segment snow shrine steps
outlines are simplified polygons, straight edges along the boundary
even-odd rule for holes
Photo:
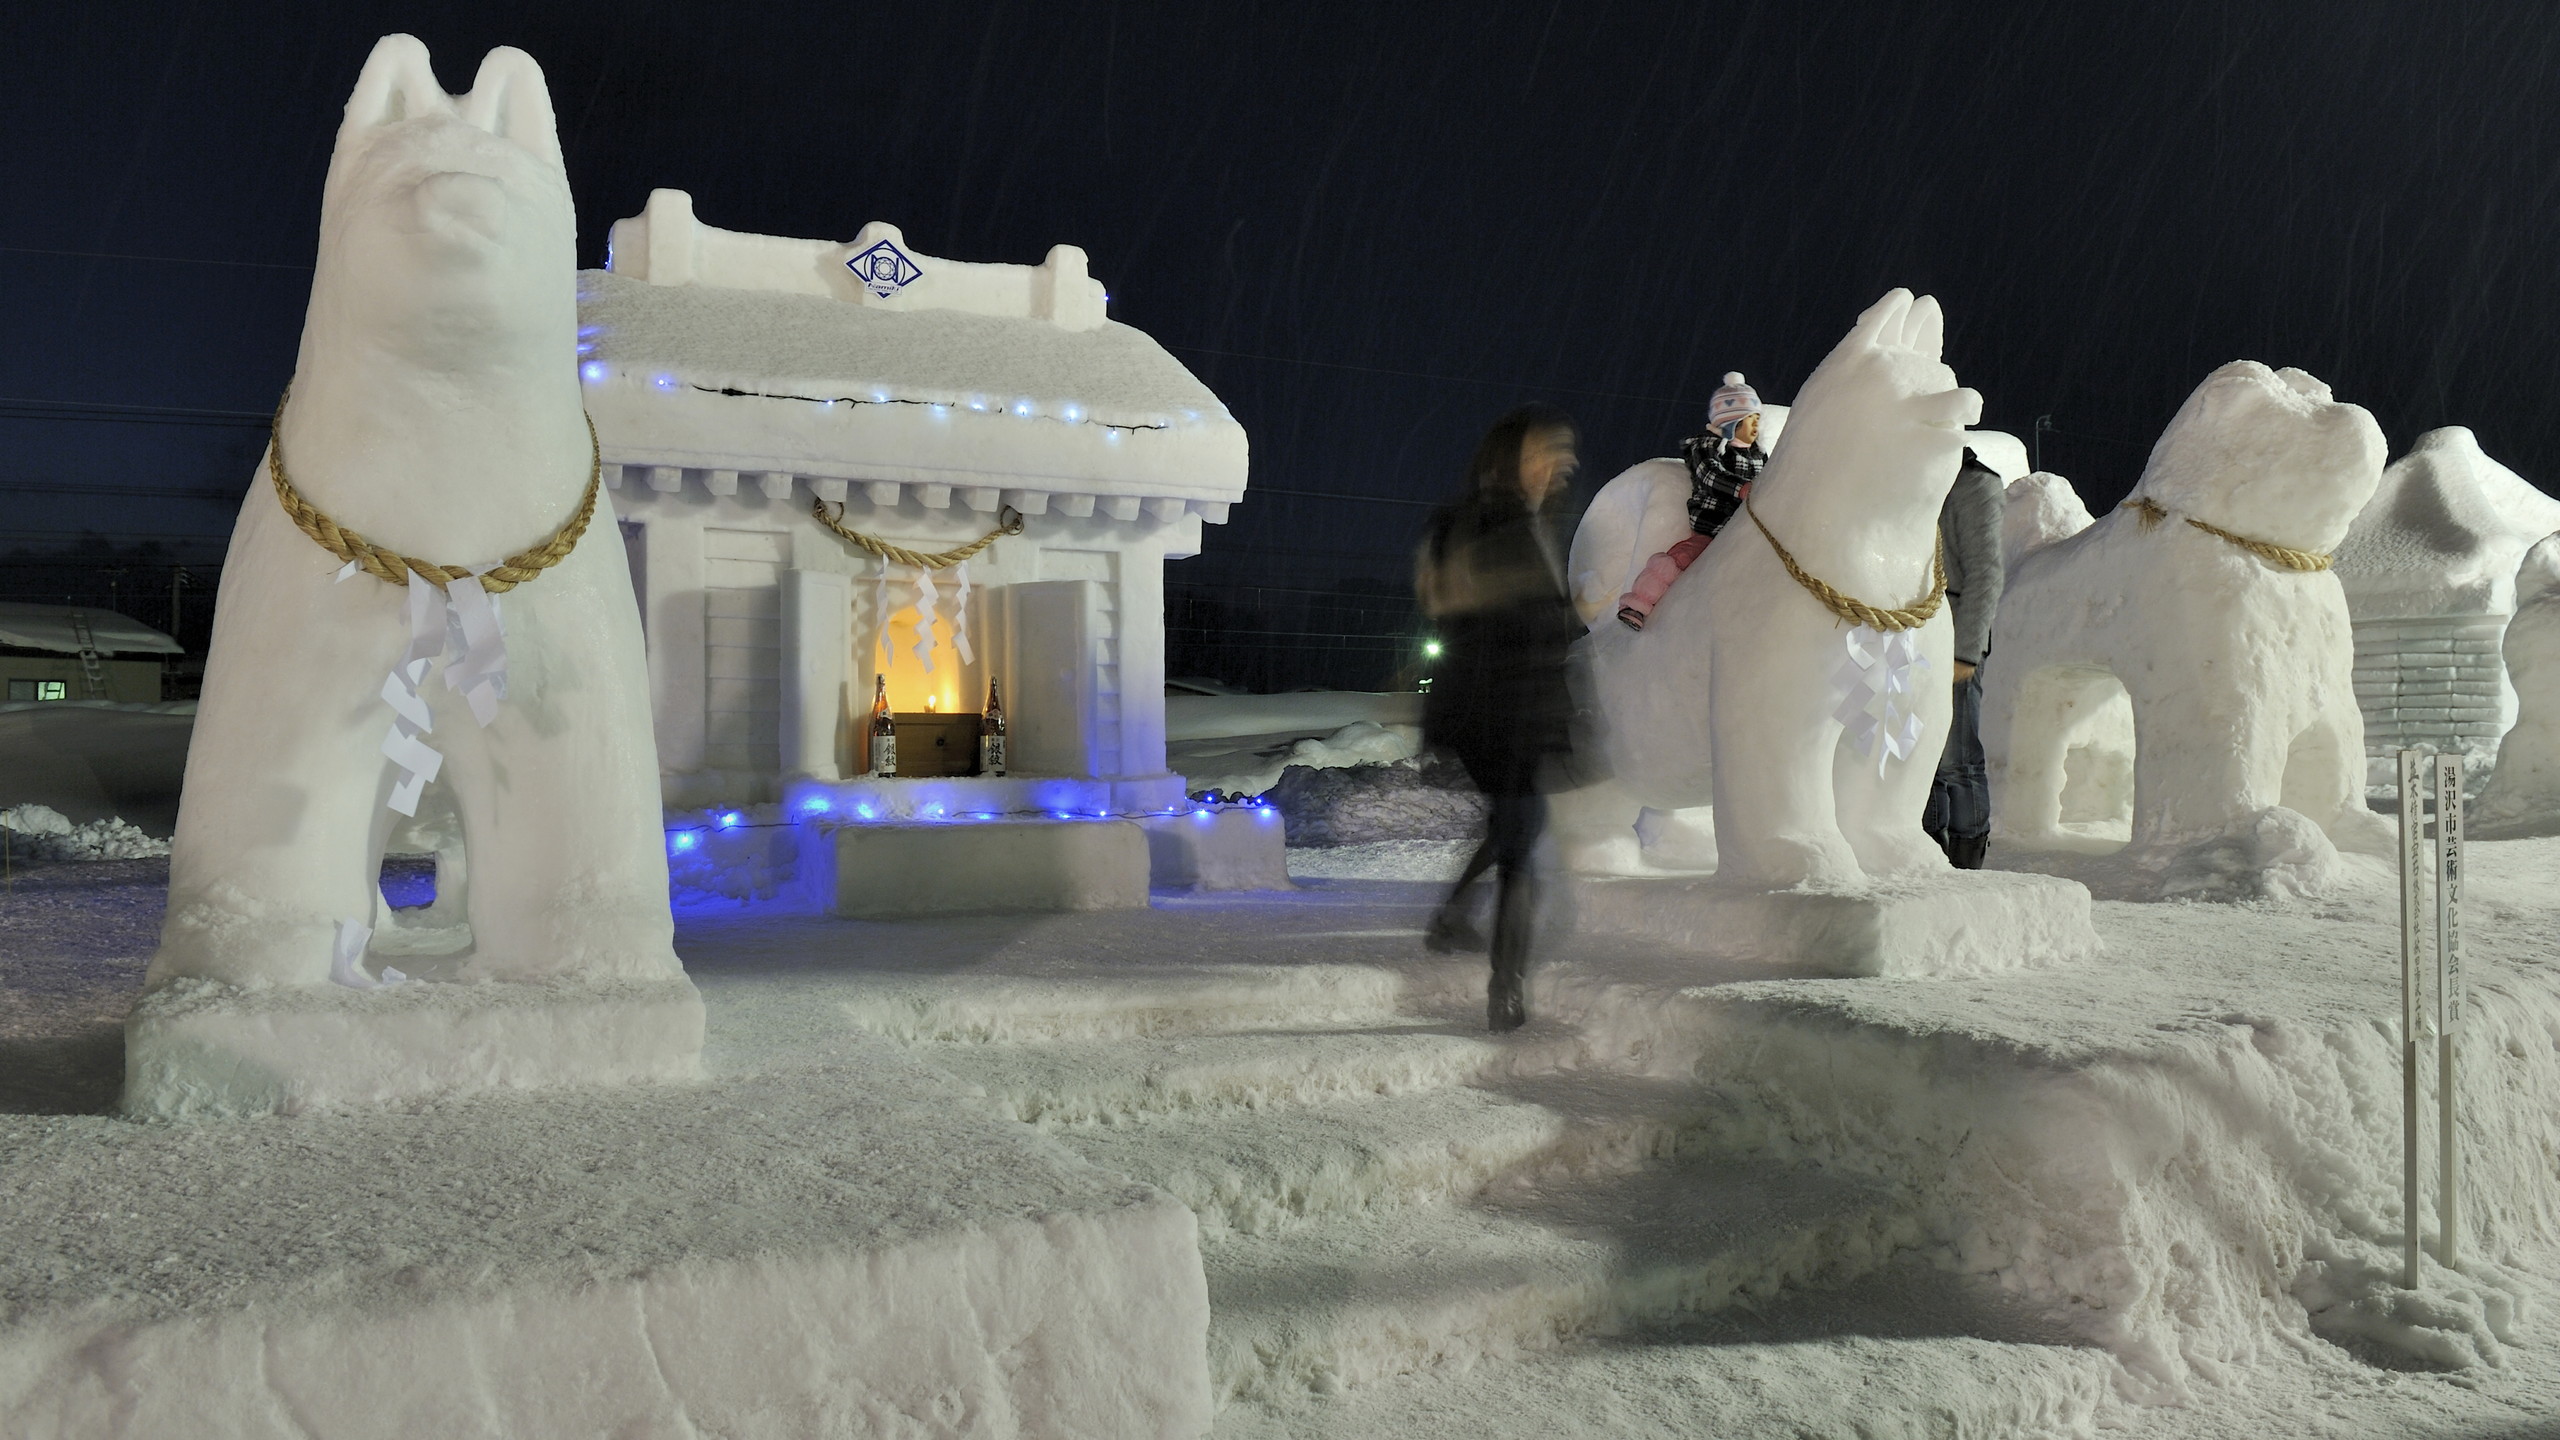
[[[1726,1117],[1688,1088],[1624,1074],[1564,1074],[1586,1047],[1565,1026],[1540,1026],[1497,1040],[1471,1022],[1481,959],[1401,965],[1239,966],[1076,986],[988,975],[864,977],[839,1012],[911,1042],[913,1055],[977,1088],[987,1109],[1033,1125],[1094,1164],[1168,1189],[1200,1216],[1211,1300],[1209,1371],[1219,1399],[1288,1400],[1438,1367],[1547,1349],[1575,1336],[1644,1330],[1803,1282],[1850,1278],[1878,1266],[1910,1233],[1879,1188],[1796,1166],[1736,1163],[1701,1153],[1707,1128]],[[1410,947],[1419,932],[1398,929],[1368,941]],[[1123,1009],[1096,1006],[1096,991],[1120,991]]]

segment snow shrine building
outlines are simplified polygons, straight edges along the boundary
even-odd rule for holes
[[[2337,553],[2335,567],[2348,599],[2355,640],[2354,688],[2365,720],[2368,784],[2394,783],[2394,754],[2402,748],[2463,751],[2485,767],[2517,715],[2517,698],[2502,660],[2501,641],[2516,604],[2515,577],[2525,551],[2560,528],[2560,500],[2554,500],[2484,453],[2467,427],[2446,427],[2421,435],[2407,454],[2388,467],[2372,500],[2358,515]]]
[[[1165,759],[1162,564],[1198,553],[1203,523],[1222,523],[1246,486],[1247,437],[1216,396],[1143,332],[1112,322],[1081,250],[1058,245],[1039,266],[957,263],[912,251],[894,227],[874,221],[849,243],[752,235],[702,225],[683,191],[656,190],[642,215],[615,224],[606,270],[581,274],[581,374],[642,606],[665,800],[675,809],[785,801],[794,817],[831,823],[1144,816],[1191,808]],[[973,775],[978,717],[991,681],[999,683],[1010,730],[1007,775]],[[867,719],[881,678],[901,736],[898,777],[868,776]],[[905,553],[939,556],[984,543],[964,560],[935,569],[884,557],[844,531]]]

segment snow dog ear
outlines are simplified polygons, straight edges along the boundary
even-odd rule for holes
[[[338,148],[347,150],[349,140],[366,130],[425,115],[454,113],[452,103],[435,77],[428,50],[418,39],[404,33],[380,38],[366,60],[347,105]]]
[[[461,100],[462,118],[532,153],[554,169],[565,171],[564,157],[557,136],[555,115],[542,71],[531,55],[512,47],[499,47],[488,53],[477,72],[471,92]]]

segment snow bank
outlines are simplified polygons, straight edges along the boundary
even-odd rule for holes
[[[1897,1186],[1928,1225],[1937,1262],[2055,1308],[2122,1361],[2121,1391],[2145,1403],[2178,1402],[2249,1381],[2257,1366],[2338,1346],[2403,1365],[2503,1367],[2526,1334],[2528,1279],[2560,1259],[2560,1200],[2548,1114],[2560,1087],[2560,963],[2550,954],[2548,877],[2560,840],[2473,847],[2472,995],[2461,1106],[2465,1251],[2458,1272],[2429,1261],[2418,1292],[2399,1289],[2401,1137],[2394,913],[2389,892],[2318,906],[2101,906],[2110,952],[2103,965],[2020,973],[1988,981],[1764,981],[1681,990],[1679,978],[1565,963],[1533,981],[1532,1011],[1580,1023],[1594,1058],[1707,1081],[1736,1105],[1717,1146],[1842,1167]],[[2424,1152],[2433,1157],[2433,1095],[2427,1096]],[[2433,1246],[2433,1198],[2421,1222]]]
[[[1290,766],[1319,769],[1394,762],[1413,758],[1421,744],[1419,725],[1386,725],[1359,719],[1319,737],[1292,740],[1266,735],[1197,739],[1168,746],[1168,764],[1184,776],[1186,793],[1196,796],[1209,795],[1258,796],[1272,789]],[[1241,746],[1222,743],[1243,740]]]
[[[23,804],[0,812],[0,829],[10,833],[6,842],[14,853],[28,859],[84,861],[133,859],[168,855],[169,841],[156,839],[120,818],[101,819],[75,826],[59,812],[39,804]]]
[[[99,1118],[0,1117],[0,1204],[12,1241],[0,1250],[0,1434],[42,1440],[100,1435],[563,1436],[1108,1436],[1190,1440],[1208,1430],[1207,1302],[1193,1216],[1171,1196],[1088,1166],[1051,1142],[977,1113],[962,1089],[877,1040],[840,1033],[793,1069],[696,1085],[565,1091],[288,1122],[147,1127]]]

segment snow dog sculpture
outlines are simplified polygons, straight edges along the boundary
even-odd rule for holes
[[[2129,695],[2136,742],[2131,834],[2134,856],[2228,840],[2300,852],[2314,827],[2336,848],[2388,855],[2390,827],[2363,804],[2363,726],[2352,688],[2353,651],[2344,592],[2326,561],[2378,484],[2386,449],[2374,419],[2305,372],[2238,360],[2215,371],[2189,397],[2160,438],[2133,493],[2114,513],[2013,563],[1984,668],[1984,738],[2002,845],[2083,849],[2061,830],[2066,748],[2119,687]]]
[[[1951,633],[1935,561],[1936,521],[1981,402],[1941,360],[1943,317],[1934,299],[1896,289],[1871,307],[1803,385],[1746,515],[1734,521],[1671,591],[1644,632],[1604,624],[1586,641],[1589,682],[1609,761],[1622,785],[1649,804],[1667,808],[1713,801],[1719,881],[1774,889],[1854,887],[1866,878],[1946,869],[1944,855],[1919,824],[1950,710]],[[1815,592],[1817,583],[1848,602],[1928,613],[1924,622],[1889,635],[1898,657],[1859,667],[1853,627]],[[1861,679],[1891,669],[1906,725],[1891,746],[1879,716],[1851,717]]]
[[[540,1054],[509,1060],[482,1013],[474,1083],[533,1083],[545,1066],[653,1074],[689,1072],[699,1051],[700,1007],[674,953],[644,650],[626,557],[598,484],[598,458],[576,377],[575,217],[543,74],[520,50],[490,51],[467,96],[446,96],[419,41],[398,34],[379,41],[357,80],[326,176],[314,283],[293,382],[231,544],[173,847],[170,905],[148,989],[300,990],[323,1008],[378,1001],[380,1013],[418,1011],[422,992],[479,992],[474,1010],[570,982],[646,991],[657,1018],[604,1020],[583,1060],[557,1012],[522,1034]],[[435,979],[549,982],[547,986],[413,985],[376,997],[327,983],[370,984],[358,961],[379,900],[376,878],[388,833],[417,808],[423,775],[450,791],[470,855],[469,944]],[[189,1057],[218,1041],[164,1035],[148,994],[134,1022],[128,1108],[185,1108]],[[434,1054],[378,1060],[418,1075],[337,1076],[351,1094],[433,1087]],[[322,1097],[330,1082],[311,1080],[285,1107]],[[370,541],[373,566],[341,559]]]
[[[2516,578],[2517,607],[2503,638],[2504,661],[2518,694],[2518,717],[2501,742],[2495,769],[2481,793],[2474,818],[2473,834],[2481,838],[2515,838],[2560,833],[2560,534],[2554,534],[2527,551]]]

